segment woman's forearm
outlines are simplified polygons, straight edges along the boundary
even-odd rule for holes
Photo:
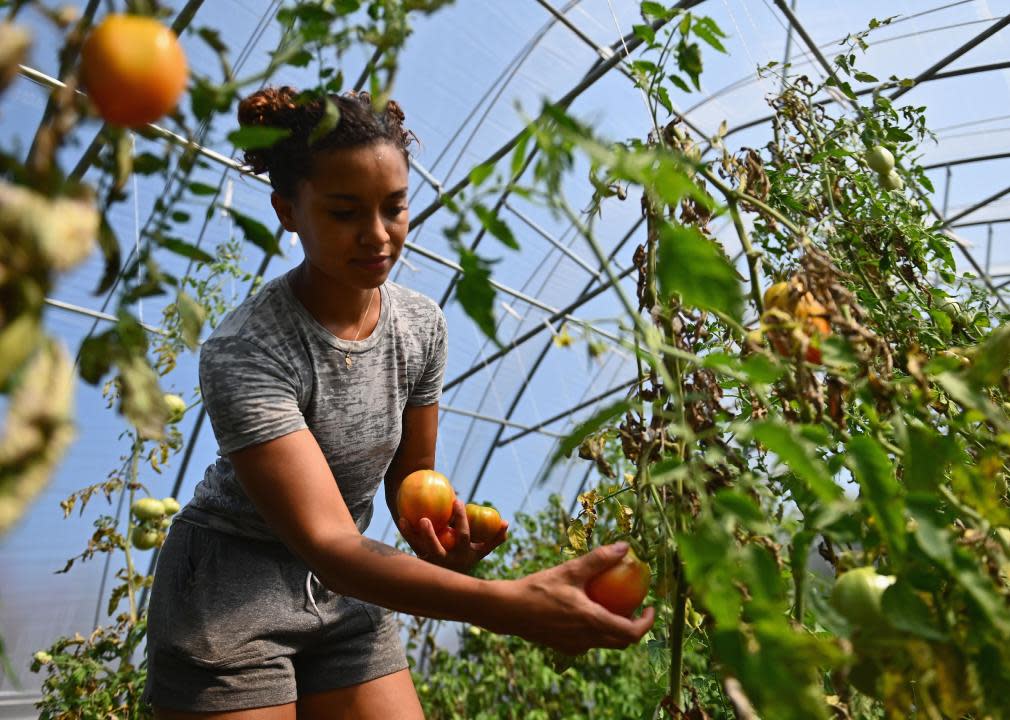
[[[393,547],[353,532],[338,531],[314,544],[307,561],[321,581],[334,592],[347,595],[397,611],[422,616],[468,622],[492,629],[506,604],[509,582],[482,580],[432,564],[402,552]]]

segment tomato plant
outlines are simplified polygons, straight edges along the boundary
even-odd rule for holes
[[[428,518],[437,532],[447,527],[452,515],[452,509],[456,494],[445,476],[433,470],[417,470],[404,478],[397,493],[397,511],[400,517],[405,519],[416,528],[422,518]]]
[[[132,15],[114,14],[106,17],[89,35],[83,46],[81,61],[81,78],[90,98],[103,118],[109,122],[126,127],[137,127],[156,120],[172,110],[185,89],[188,77],[188,67],[185,54],[173,31],[154,18]]]
[[[586,594],[594,601],[602,605],[615,614],[630,616],[641,604],[648,593],[651,580],[651,571],[648,564],[639,559],[633,549],[629,548],[627,552],[618,564],[590,580],[586,586]]]
[[[502,525],[502,519],[498,511],[491,506],[468,503],[465,508],[470,531],[471,541],[475,543],[484,543],[494,538],[500,530]]]

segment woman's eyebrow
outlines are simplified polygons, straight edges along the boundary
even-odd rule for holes
[[[361,197],[356,194],[335,192],[326,194],[326,199],[343,200],[351,202],[360,201]],[[407,187],[391,192],[387,197],[390,199],[401,199],[407,196],[408,192],[408,188]]]

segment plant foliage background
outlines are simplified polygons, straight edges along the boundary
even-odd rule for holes
[[[397,97],[424,143],[414,170],[414,244],[397,279],[445,302],[453,334],[438,463],[465,495],[496,503],[521,531],[481,573],[526,573],[617,538],[629,539],[652,566],[658,623],[646,642],[628,653],[595,653],[574,661],[474,628],[410,624],[419,691],[431,717],[894,717],[1004,717],[1010,668],[1006,570],[1010,556],[1005,469],[1010,345],[1003,306],[958,247],[975,229],[949,231],[934,214],[997,192],[998,174],[967,171],[963,185],[928,167],[971,128],[983,127],[993,92],[971,108],[933,107],[911,79],[940,52],[900,53],[906,29],[935,32],[953,46],[968,38],[947,6],[877,18],[860,6],[833,27],[829,68],[769,58],[762,23],[783,19],[769,3],[759,18],[751,4],[569,2],[563,9],[593,22],[587,39],[541,15],[432,0],[320,1],[234,5],[237,19],[257,20],[244,47],[221,17],[193,2],[129,4],[133,11],[158,14],[182,32],[195,75],[178,113],[158,124],[226,155],[270,139],[234,131],[235,98],[268,81],[330,92],[354,86]],[[186,497],[213,451],[192,374],[199,341],[246,292],[300,260],[294,240],[275,231],[262,183],[159,139],[156,127],[135,134],[99,124],[70,89],[38,91],[15,64],[38,66],[74,87],[76,47],[99,2],[66,11],[38,2],[5,2],[0,48],[4,82],[0,241],[4,243],[0,369],[7,419],[0,451],[2,689],[43,686],[43,717],[148,716],[135,700],[142,681],[143,614],[151,555],[127,543],[137,524],[123,510],[139,495]],[[829,600],[837,574],[872,565],[890,584],[872,614]],[[894,153],[902,187],[885,186],[863,157],[878,144]],[[513,63],[466,64],[436,43],[444,21],[473,58],[513,56]],[[75,295],[108,315],[90,327],[54,301]],[[472,82],[494,68],[509,97],[477,94]],[[180,420],[162,401],[162,391],[177,392],[191,406]],[[725,76],[756,70],[756,77],[714,91]],[[383,508],[369,533],[392,540]],[[767,113],[775,118],[739,134],[739,123]],[[578,294],[595,291],[592,301],[561,312]],[[970,59],[998,52],[999,35]]]

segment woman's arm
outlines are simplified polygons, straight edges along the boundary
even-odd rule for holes
[[[404,478],[412,472],[422,469],[434,469],[435,452],[438,424],[438,403],[421,406],[408,406],[403,413],[401,442],[385,477],[385,496],[392,517],[403,536],[419,558],[452,569],[465,572],[506,540],[508,525],[506,521],[496,536],[485,543],[472,543],[464,502],[459,498],[454,502],[452,524],[457,534],[457,542],[451,551],[446,551],[439,541],[434,527],[429,520],[422,519],[420,527],[414,527],[399,518],[396,499],[399,488]]]
[[[611,614],[584,594],[585,582],[620,560],[627,548],[611,545],[565,564],[513,581],[481,580],[422,561],[376,541],[363,537],[358,531],[317,442],[309,430],[302,430],[229,454],[240,483],[270,527],[291,550],[302,558],[329,589],[405,613],[469,622],[497,632],[515,634],[570,653],[582,652],[591,647],[624,647],[639,640],[653,623],[653,611],[648,608],[641,618],[633,620]]]

